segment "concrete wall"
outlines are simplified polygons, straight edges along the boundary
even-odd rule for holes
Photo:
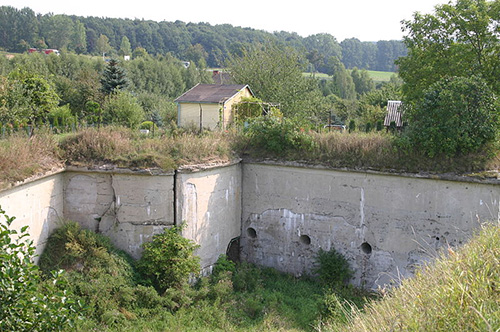
[[[40,255],[43,251],[47,239],[51,232],[57,227],[58,223],[63,216],[63,186],[62,173],[57,173],[33,181],[29,181],[25,183],[0,192],[0,205],[7,215],[11,217],[15,216],[16,218],[11,226],[12,229],[18,230],[27,225],[29,226],[28,230],[30,237],[37,249],[35,254]],[[3,217],[0,222],[4,222]],[[35,257],[36,262],[39,257]]]
[[[113,172],[77,171],[67,171],[64,176],[64,217],[78,222],[84,227],[102,233],[110,238],[117,247],[129,253],[135,258],[139,258],[142,251],[141,245],[150,239],[154,234],[161,233],[164,228],[174,224],[174,201],[173,192],[174,178],[173,173],[161,174],[153,176],[130,172]]]
[[[203,270],[208,273],[220,255],[226,253],[229,244],[241,234],[241,259],[299,275],[310,272],[314,265],[314,257],[320,248],[327,250],[334,248],[346,255],[355,273],[354,284],[372,288],[389,284],[395,279],[412,275],[417,265],[434,257],[440,249],[464,244],[482,221],[497,219],[499,215],[500,190],[499,181],[490,184],[404,176],[266,164],[235,163],[226,166],[203,169],[184,168],[175,173],[152,174],[119,170],[100,171],[71,168],[65,171],[34,180],[0,192],[0,206],[11,216],[17,217],[13,226],[17,229],[29,224],[31,236],[40,255],[48,236],[62,218],[75,220],[85,227],[108,235],[116,245],[138,259],[142,244],[175,223],[186,222],[183,235],[201,245],[197,252]]]
[[[208,272],[221,254],[225,254],[231,240],[241,235],[241,164],[237,163],[229,166],[214,168],[201,171],[181,170],[177,173],[176,186],[177,208],[177,223],[186,222],[186,227],[183,231],[183,236],[194,241],[201,246],[196,253],[201,259],[200,263],[203,270]]]
[[[314,256],[320,248],[327,250],[333,248],[346,255],[355,271],[355,284],[371,288],[391,283],[395,279],[412,275],[417,265],[434,257],[441,247],[460,245],[465,242],[480,222],[498,218],[500,189],[498,185],[448,181],[408,177],[305,168],[245,163],[243,167],[242,228],[241,248],[242,259],[299,275],[310,271],[314,263]]]

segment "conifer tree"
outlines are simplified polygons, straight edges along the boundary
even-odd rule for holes
[[[101,91],[107,95],[111,94],[117,90],[120,90],[126,87],[128,83],[124,69],[119,66],[119,62],[115,59],[111,59],[108,63],[106,68],[103,73],[102,77],[100,81],[102,86],[101,87]]]

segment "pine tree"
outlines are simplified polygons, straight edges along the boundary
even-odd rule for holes
[[[119,62],[115,59],[111,59],[108,63],[106,68],[103,73],[102,77],[100,81],[102,86],[101,87],[102,92],[108,95],[112,93],[116,90],[120,90],[124,88],[128,85],[128,81],[126,77],[124,69],[119,66]]]

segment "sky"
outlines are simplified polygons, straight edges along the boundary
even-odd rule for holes
[[[234,26],[248,27],[270,32],[279,31],[295,32],[304,37],[319,33],[328,33],[334,36],[339,42],[347,38],[357,38],[362,41],[395,40],[402,39],[401,20],[411,20],[415,12],[432,13],[436,5],[448,3],[448,0],[333,0],[327,1],[310,0],[306,1],[260,0],[243,1],[227,0],[186,0],[182,1],[142,0],[124,0],[120,1],[110,0],[0,0],[0,5],[7,5],[20,9],[28,6],[37,13],[46,14],[48,13],[74,15],[153,20],[160,21],[206,22],[212,24],[230,24]]]

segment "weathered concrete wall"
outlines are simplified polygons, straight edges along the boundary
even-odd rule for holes
[[[150,239],[154,234],[161,233],[166,226],[174,225],[174,203],[173,190],[174,178],[173,173],[154,175],[146,175],[130,172],[89,171],[87,172],[74,170],[65,172],[64,183],[64,217],[78,222],[84,227],[101,233],[111,238],[112,242],[119,248],[129,253],[135,258],[139,258],[142,251],[141,245]]]
[[[395,279],[412,275],[416,266],[436,255],[438,249],[449,245],[453,246],[463,244],[482,221],[498,217],[500,186],[494,185],[375,174],[245,163],[243,167],[242,228],[241,248],[242,259],[296,274],[312,271],[314,256],[320,248],[328,250],[332,247],[346,256],[355,272],[354,284],[372,288],[389,284]]]
[[[57,173],[37,180],[27,182],[9,189],[0,192],[0,205],[7,215],[11,217],[15,216],[16,218],[11,226],[12,229],[18,230],[27,225],[29,226],[28,230],[30,237],[37,249],[35,254],[40,255],[43,251],[47,239],[51,232],[56,228],[58,223],[63,217],[63,173]],[[4,222],[3,217],[0,222]],[[37,256],[34,260],[38,260]]]
[[[198,251],[204,271],[209,272],[219,255],[226,253],[229,243],[241,234],[242,259],[296,274],[308,273],[313,266],[315,253],[321,248],[327,250],[334,248],[346,255],[355,273],[354,283],[371,288],[391,283],[394,278],[412,276],[415,266],[432,258],[439,249],[463,244],[482,221],[499,218],[500,189],[499,182],[491,184],[369,173],[252,163],[234,164],[201,170],[181,169],[176,173],[147,175],[139,172],[86,170],[72,168],[0,192],[0,206],[11,216],[16,216],[15,229],[29,224],[31,236],[40,255],[48,236],[61,218],[74,220],[89,228],[109,236],[116,245],[136,258],[140,257],[142,244],[174,223],[187,222],[183,235],[201,245]]]
[[[200,247],[196,253],[200,258],[200,265],[205,272],[209,272],[211,268],[221,254],[225,254],[229,243],[233,239],[240,236],[241,226],[241,165],[238,163],[233,165],[194,172],[190,170],[180,170],[177,174],[176,186],[177,208],[177,223],[186,222],[186,227],[183,231],[183,236],[196,242]]]

